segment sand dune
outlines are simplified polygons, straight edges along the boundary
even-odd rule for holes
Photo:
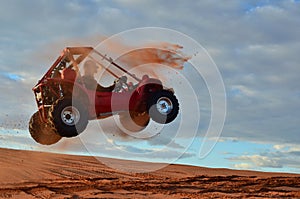
[[[300,198],[300,175],[295,174],[277,173],[269,173],[249,171],[243,171],[224,169],[214,169],[181,165],[170,165],[157,171],[149,173],[134,173],[118,171],[106,166],[93,157],[65,155],[40,152],[23,151],[6,149],[0,149],[0,198],[20,198],[24,199],[31,198],[135,198],[245,198]],[[109,161],[126,167],[137,168],[145,164],[150,167],[153,164],[148,163],[102,158],[105,162]]]

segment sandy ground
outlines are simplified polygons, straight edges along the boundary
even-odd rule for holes
[[[198,167],[179,165],[171,165],[155,172],[147,173],[137,173],[123,172],[115,170],[106,166],[93,157],[76,156],[5,149],[0,149],[0,155],[1,159],[0,168],[0,198],[19,198],[23,199],[32,198],[71,198],[75,199],[84,198],[161,198],[167,199],[172,198],[282,198],[300,198],[300,175],[279,173],[268,173],[222,169],[213,169]],[[134,162],[111,159],[105,159],[106,162],[109,161],[120,164],[124,167],[138,167],[146,164],[152,166],[148,163]]]

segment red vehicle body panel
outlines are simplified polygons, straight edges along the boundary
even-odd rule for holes
[[[85,99],[85,105],[88,106],[90,120],[109,116],[124,111],[134,111],[138,110],[142,111],[146,108],[144,102],[149,97],[149,93],[164,89],[160,80],[150,78],[145,75],[141,80],[128,72],[129,75],[138,82],[133,89],[124,90],[121,92],[97,92],[92,90],[88,90],[82,82],[78,66],[93,50],[97,55],[102,56],[99,52],[95,51],[92,47],[73,47],[71,48],[65,48],[61,54],[42,78],[33,89],[35,95],[36,101],[41,117],[44,122],[48,122],[48,115],[49,109],[56,100],[66,96],[74,98],[81,98]],[[71,67],[66,67],[60,72],[58,76],[54,75],[54,72],[58,66],[64,59],[68,59],[70,63]],[[113,62],[111,63],[124,71],[125,70]],[[116,75],[107,69],[108,72],[115,76]],[[104,59],[111,60],[105,57],[101,57]]]

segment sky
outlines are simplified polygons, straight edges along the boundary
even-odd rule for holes
[[[300,120],[300,90],[299,86],[300,62],[300,2],[295,0],[267,0],[255,1],[230,0],[225,3],[215,0],[191,1],[157,1],[117,0],[113,1],[97,0],[79,0],[61,1],[31,0],[27,1],[17,0],[6,1],[2,0],[0,10],[0,91],[0,147],[33,150],[44,150],[62,153],[83,154],[96,150],[100,156],[123,158],[147,161],[168,162],[220,168],[245,169],[264,171],[289,172],[300,173],[300,134],[299,130]],[[184,118],[166,126],[160,134],[148,140],[142,140],[120,137],[110,125],[110,121],[105,120],[101,122],[104,126],[99,135],[94,124],[90,124],[86,132],[78,138],[64,139],[57,144],[49,147],[39,145],[31,139],[27,129],[30,116],[37,110],[31,89],[42,76],[64,47],[69,46],[96,46],[102,39],[132,29],[145,27],[159,27],[183,33],[198,43],[205,49],[216,65],[224,83],[226,95],[226,118],[220,139],[209,138],[217,144],[205,158],[198,157],[201,144],[209,141],[202,136],[208,127],[212,109],[208,89],[203,78],[194,74],[188,63],[181,72],[192,86],[200,111],[201,119],[195,135],[187,133],[177,137],[170,143],[170,138],[176,137],[171,133],[183,122],[188,128],[190,120]],[[191,46],[183,46],[183,52]],[[100,142],[95,143],[95,135]],[[186,97],[180,96],[183,103]],[[189,109],[190,105],[181,105]],[[125,153],[120,155],[120,150]]]

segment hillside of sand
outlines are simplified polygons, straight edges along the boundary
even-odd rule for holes
[[[0,149],[0,198],[71,198],[75,199],[82,198],[187,198],[300,198],[300,175],[283,173],[270,173],[250,171],[244,171],[224,169],[214,169],[199,167],[180,165],[170,165],[154,172],[147,173],[135,173],[116,170],[101,163],[101,159],[113,163],[118,164],[123,168],[128,167],[128,171],[133,168],[137,169],[146,166],[150,167],[156,165],[151,163],[129,161],[113,159],[82,156],[67,155],[39,152],[25,151],[6,149]]]

